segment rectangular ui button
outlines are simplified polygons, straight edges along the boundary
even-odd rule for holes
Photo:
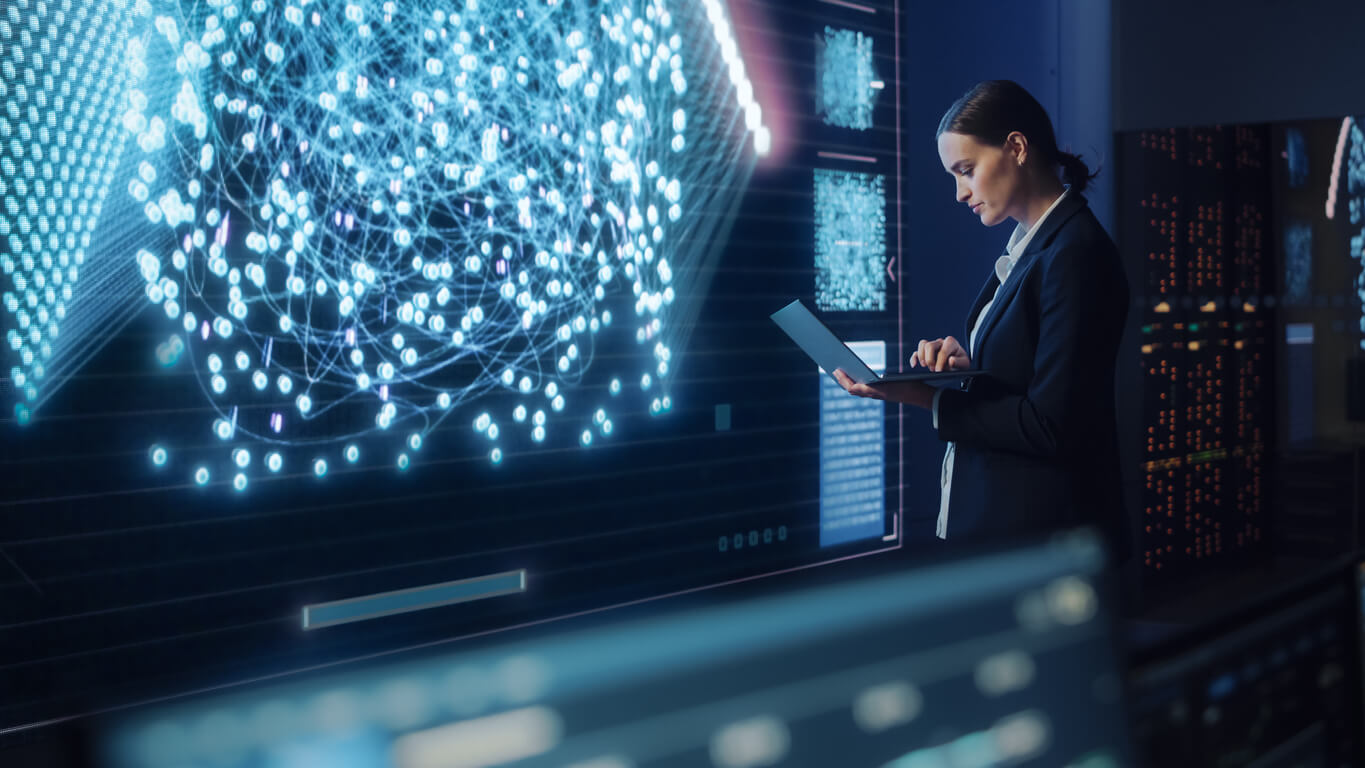
[[[305,606],[302,612],[303,628],[307,630],[348,623],[515,593],[524,592],[526,587],[526,573],[524,569],[436,584]]]

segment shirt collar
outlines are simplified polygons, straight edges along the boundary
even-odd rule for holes
[[[997,260],[995,268],[998,279],[1002,285],[1042,224],[1063,199],[1068,196],[1071,187],[1067,186],[1061,195],[1056,198],[1045,212],[1034,224],[1032,228],[1026,230],[1021,223],[1017,225],[1008,242],[1005,253]]]

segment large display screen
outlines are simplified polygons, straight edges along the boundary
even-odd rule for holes
[[[847,398],[767,320],[769,312],[802,298],[876,367],[902,368],[896,2],[781,4],[749,0],[310,2],[306,0],[11,0],[0,13],[0,339],[0,487],[0,729],[496,630],[896,548],[903,542],[899,409]]]
[[[1365,355],[1365,130],[1356,116],[1287,123],[1274,126],[1279,157],[1276,169],[1277,205],[1284,325],[1280,340],[1286,358],[1282,377],[1286,398],[1281,419],[1284,449],[1295,452],[1330,450],[1359,440],[1359,422],[1365,419],[1360,372]]]

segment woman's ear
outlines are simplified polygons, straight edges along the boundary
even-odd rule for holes
[[[1020,131],[1014,131],[1006,136],[1006,151],[1016,163],[1019,166],[1023,166],[1027,159],[1028,151],[1028,140]]]

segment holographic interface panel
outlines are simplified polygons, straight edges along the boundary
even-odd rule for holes
[[[818,411],[832,394],[811,388],[811,371],[765,318],[792,297],[862,318],[858,333],[891,360],[899,306],[888,265],[899,247],[897,154],[887,131],[870,138],[856,162],[826,159],[828,136],[802,128],[853,132],[891,124],[898,91],[875,78],[895,71],[894,1],[832,10],[818,23],[761,0],[338,0],[9,0],[0,11],[0,426],[0,627],[0,691],[0,728],[532,623],[900,547],[902,488],[883,442],[899,439],[896,409],[858,410],[857,488],[844,492]],[[753,371],[770,372],[766,391],[754,391]]]

